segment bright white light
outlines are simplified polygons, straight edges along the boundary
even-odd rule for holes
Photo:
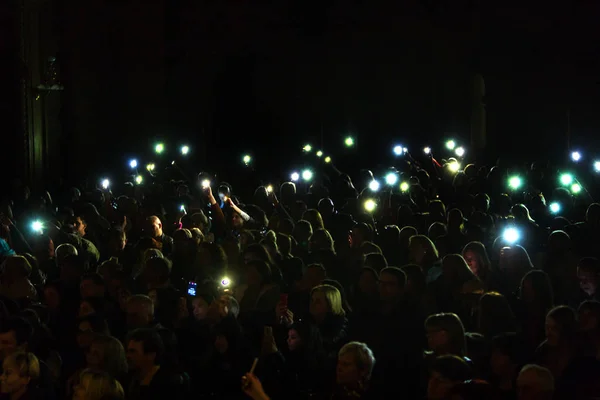
[[[243,161],[245,165],[249,165],[251,163],[252,159],[250,155],[244,155],[243,157]]]
[[[455,154],[459,157],[463,157],[465,153],[465,149],[463,147],[459,147],[455,149]]]
[[[396,173],[390,172],[392,173],[388,173],[385,178],[386,184],[391,186],[396,184],[398,180],[398,176]]]
[[[303,148],[303,151],[308,153],[312,151],[312,146],[310,144],[306,144]]]
[[[181,149],[181,153],[182,155],[186,155],[188,154],[190,150],[189,146],[185,145],[187,146],[182,146]]]
[[[267,193],[272,193],[273,191],[273,187],[272,185],[268,185],[266,188]]]
[[[456,142],[453,140],[449,140],[446,142],[446,146],[448,150],[454,150],[456,146]]]
[[[410,184],[407,182],[402,182],[400,185],[400,190],[403,192],[407,192],[410,188]]]
[[[225,277],[221,280],[221,285],[225,287],[229,286],[231,282],[229,278]]]
[[[556,214],[560,212],[561,208],[560,204],[556,202],[552,202],[549,207],[551,212],[554,214]]]
[[[131,160],[130,160],[129,164],[130,168],[136,168],[138,164],[137,161],[138,160],[133,159]]]
[[[600,161],[595,161],[594,164],[594,168],[596,172],[600,172]]]
[[[103,188],[104,189],[108,189],[108,188],[110,185],[110,181],[107,179],[103,179],[101,184]]]
[[[34,221],[31,226],[32,226],[32,230],[36,232],[41,232],[43,227],[43,225],[41,221]]]
[[[399,156],[403,154],[404,150],[403,146],[399,145],[395,145],[393,149],[393,153],[397,156]]]
[[[209,188],[211,184],[210,180],[206,179],[204,179],[201,183],[202,188],[205,189]]]
[[[380,188],[380,183],[376,180],[372,180],[369,184],[369,189],[374,192],[379,190]]]
[[[155,164],[151,163],[146,165],[146,169],[149,171],[153,171],[155,168]]]
[[[322,157],[323,156],[323,152],[320,150],[316,152],[316,156],[318,157]]]
[[[423,150],[425,154],[429,155],[431,152],[431,148],[429,147],[425,147]]]
[[[325,162],[326,163],[331,163],[331,157],[327,156],[327,158],[326,156],[324,160]]]
[[[182,205],[180,205],[180,211],[183,212],[185,211],[185,207],[182,203]]]
[[[506,228],[503,234],[503,239],[508,243],[513,244],[517,242],[520,238],[520,232],[515,228]]]
[[[313,174],[311,170],[305,170],[302,172],[302,176],[303,180],[308,181],[309,181],[313,178]]]
[[[291,175],[291,179],[293,182],[297,182],[300,178],[300,174],[297,172],[293,172]]]
[[[571,157],[573,161],[577,162],[581,160],[582,156],[580,155],[582,154],[577,151],[575,151],[571,153]]]
[[[142,184],[143,180],[143,177],[140,175],[139,175],[135,177],[135,181],[138,185]]]

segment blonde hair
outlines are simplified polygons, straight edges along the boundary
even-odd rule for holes
[[[92,345],[96,344],[102,347],[103,355],[102,366],[102,370],[109,373],[111,376],[118,377],[125,375],[127,373],[128,367],[124,348],[121,342],[114,337],[107,335],[103,335],[99,334],[93,340]]]
[[[331,285],[324,284],[314,287],[311,292],[311,299],[314,294],[318,292],[323,293],[328,304],[331,314],[339,316],[345,316],[345,312],[340,291],[335,287]]]
[[[86,369],[80,374],[80,385],[83,385],[84,380],[88,378],[88,383],[85,388],[87,400],[101,400],[106,397],[114,399],[125,399],[124,391],[120,383],[115,379],[111,377],[108,373],[101,371]]]
[[[425,322],[425,327],[427,330],[434,329],[447,332],[448,336],[448,349],[450,354],[461,356],[465,356],[467,347],[466,345],[465,330],[461,319],[455,313],[438,313],[440,314],[435,314],[428,317]]]
[[[18,372],[21,377],[28,377],[33,380],[39,379],[40,373],[40,364],[38,359],[33,353],[21,352],[17,352],[7,356],[4,360],[4,364],[8,363],[12,363],[16,368]]]
[[[359,370],[365,372],[365,378],[370,379],[376,360],[372,351],[365,343],[359,342],[349,342],[341,348],[338,354],[338,357],[348,354],[352,354],[355,359],[356,364]]]

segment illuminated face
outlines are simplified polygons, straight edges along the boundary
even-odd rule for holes
[[[76,217],[76,218],[74,221],[74,225],[76,229],[78,235],[83,237],[84,235],[85,237],[87,225],[84,222],[80,217]]]
[[[194,318],[197,320],[203,320],[206,318],[208,311],[209,305],[203,298],[199,297],[197,297],[192,301],[193,311]]]
[[[235,229],[241,229],[243,226],[244,222],[241,216],[237,213],[233,213],[232,218],[232,224]]]
[[[291,328],[288,332],[287,344],[290,351],[292,352],[297,350],[301,347],[302,343],[302,340],[297,331]]]
[[[577,268],[577,274],[581,290],[589,296],[593,296],[596,292],[598,287],[598,276],[588,269],[582,268]]]
[[[19,373],[18,367],[12,362],[5,361],[3,364],[3,372],[0,376],[0,381],[1,393],[9,395],[7,398],[14,398],[10,394],[16,393],[26,387],[29,382],[30,378],[21,376]]]
[[[464,253],[464,258],[468,265],[471,271],[477,276],[479,275],[480,269],[479,261],[477,256],[475,252],[469,250]]]

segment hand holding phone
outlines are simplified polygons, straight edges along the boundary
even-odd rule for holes
[[[197,283],[193,281],[189,281],[191,282],[188,282],[188,287],[187,291],[188,295],[193,296],[197,295],[196,294],[196,291]]]

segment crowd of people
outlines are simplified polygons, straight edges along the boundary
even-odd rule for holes
[[[329,162],[315,169],[310,183],[260,184],[251,196],[239,197],[245,191],[200,175],[197,180],[177,180],[158,172],[140,182],[53,188],[53,192],[33,192],[19,184],[2,198],[0,244],[0,323],[1,399],[149,400],[154,399],[417,399],[444,400],[505,399],[534,400],[600,398],[600,245],[600,208],[586,193],[574,194],[558,185],[557,169],[538,163],[517,171],[498,162],[494,167],[471,164],[456,169],[456,160],[405,160],[386,172],[398,175],[397,183],[372,185],[377,176],[365,169],[352,179]],[[517,190],[506,182],[516,171],[525,183]]]

